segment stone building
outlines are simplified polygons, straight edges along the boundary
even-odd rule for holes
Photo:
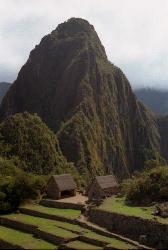
[[[91,184],[88,189],[88,196],[89,200],[97,199],[97,200],[106,198],[107,197],[111,196],[115,194],[119,191],[119,185],[114,175],[109,175],[105,176],[96,176],[94,180]]]
[[[51,176],[48,182],[47,187],[47,194],[49,198],[54,199],[58,199],[66,197],[75,196],[76,194],[76,184],[74,180],[70,174],[63,174],[61,175],[55,175]]]

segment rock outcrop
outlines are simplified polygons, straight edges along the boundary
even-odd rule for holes
[[[159,136],[153,115],[137,100],[125,75],[120,69],[108,61],[105,51],[93,26],[83,19],[76,18],[72,18],[66,22],[61,24],[50,34],[44,37],[38,46],[31,52],[28,60],[19,72],[18,77],[10,89],[3,101],[0,110],[0,119],[2,120],[10,115],[20,112],[28,111],[37,113],[48,126],[57,134],[63,154],[67,157],[68,161],[72,161],[82,175],[87,177],[97,174],[113,172],[120,177],[127,175],[134,170],[142,168],[145,159],[156,158],[160,150],[159,143]]]
[[[1,103],[3,98],[7,92],[11,85],[10,83],[4,82],[0,82],[0,105]]]

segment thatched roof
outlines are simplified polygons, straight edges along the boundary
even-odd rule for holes
[[[118,186],[118,183],[114,175],[108,175],[104,176],[96,176],[95,178],[97,182],[101,188],[101,189],[106,190],[104,189],[112,188]]]
[[[73,178],[70,174],[64,174],[60,175],[54,175],[50,178],[53,178],[56,184],[60,191],[71,190],[75,189],[76,188],[76,184]]]

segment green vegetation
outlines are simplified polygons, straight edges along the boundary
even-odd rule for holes
[[[54,245],[43,240],[35,238],[33,235],[16,230],[13,229],[0,226],[0,240],[2,240],[14,245],[16,245],[25,249],[55,249],[58,248]]]
[[[141,206],[143,207],[138,206],[134,206],[126,204],[125,199],[124,197],[120,198],[116,197],[111,197],[107,199],[103,202],[103,204],[97,209],[99,209],[111,212],[122,214],[130,216],[134,216],[139,217],[146,219],[153,219],[157,220],[162,223],[168,223],[168,219],[166,219],[158,217],[157,218],[151,214],[154,212],[154,206]]]
[[[80,241],[74,241],[70,242],[66,245],[69,247],[74,249],[87,250],[87,249],[90,250],[95,250],[104,249],[102,248],[97,246],[87,243]]]
[[[70,231],[82,232],[86,232],[90,231],[86,229],[81,227],[81,226],[65,222],[53,220],[42,218],[34,216],[27,215],[25,214],[20,213],[18,214],[13,214],[5,215],[1,216],[3,217],[15,220],[22,222],[24,222],[30,224],[36,225],[42,227],[46,227],[48,225],[54,228],[57,227],[64,228],[66,231],[66,229]],[[60,210],[61,212],[61,209]]]
[[[62,154],[56,137],[52,131],[47,127],[37,115],[32,115],[26,112],[25,113],[13,115],[0,124],[0,213],[12,211],[18,207],[23,202],[28,199],[37,199],[45,190],[46,180],[49,179],[47,175],[52,174],[70,173],[74,176],[80,188],[82,181],[78,173],[73,164],[67,162],[65,158]],[[45,175],[44,178],[38,175]]]
[[[77,233],[84,233],[89,231],[89,230],[78,225],[68,223],[59,221],[55,221],[55,225],[58,227],[61,227],[67,229],[65,230],[70,230],[71,232],[71,230]]]
[[[65,159],[60,150],[58,141],[56,137],[52,131],[48,128],[36,114],[33,115],[26,112],[24,112],[10,117],[0,124],[0,154],[2,157],[10,159],[14,157],[19,159],[20,162],[19,167],[26,171],[35,173],[40,175],[43,174],[47,174],[56,173],[60,174],[66,171],[72,171],[76,174],[76,171],[72,164],[67,163],[66,159]]]
[[[126,180],[123,184],[123,191],[126,196],[126,202],[131,204],[140,205],[147,204],[147,205],[153,202],[164,202],[168,201],[168,166],[157,166],[159,167],[149,168],[145,169],[142,173],[138,173],[130,179]]]
[[[10,212],[11,211],[17,209],[18,206],[23,202],[28,199],[36,199],[40,197],[41,195],[45,190],[46,183],[42,177],[27,173],[15,166],[15,162],[12,158],[11,160],[4,159],[0,157],[0,213]]]
[[[28,205],[24,205],[23,207],[28,209],[44,213],[48,214],[53,215],[61,216],[67,218],[74,219],[78,218],[81,213],[81,211],[80,210],[72,209],[63,209],[48,207],[40,206],[42,205],[26,204]]]
[[[103,203],[99,208],[100,209],[108,211],[122,214],[132,216],[140,217],[146,219],[151,219],[157,220],[162,223],[168,223],[168,219],[154,216],[153,214],[155,210],[155,202],[164,202],[168,201],[168,166],[158,166],[158,161],[151,160],[146,162],[146,168],[143,172],[139,172],[135,173],[133,177],[123,182],[122,187],[123,197],[113,197],[106,199]]]
[[[3,215],[2,218],[6,218],[17,221],[27,224],[35,225],[36,226],[41,230],[52,234],[58,236],[66,238],[72,238],[77,237],[79,233],[80,234],[84,235],[92,239],[96,239],[102,241],[103,241],[118,249],[135,249],[136,247],[122,240],[117,239],[113,237],[108,237],[95,233],[90,230],[86,229],[81,226],[69,223],[42,218],[34,216],[32,216],[19,213],[21,214],[17,214]],[[59,209],[61,213],[61,211],[63,209]],[[84,245],[81,242],[82,246]]]
[[[98,153],[97,142],[99,139],[96,134],[96,131],[101,129],[97,126],[99,126],[96,121],[94,124],[94,116],[92,116],[92,120],[88,119],[84,112],[81,110],[75,114],[70,120],[63,124],[57,135],[60,142],[61,149],[62,149],[64,154],[66,154],[67,158],[73,161],[78,168],[84,179],[87,184],[90,181],[89,177],[97,175],[105,174],[105,171],[103,169],[103,165],[101,161],[100,156]],[[101,133],[101,131],[98,132]]]
[[[33,225],[38,226],[39,229],[58,236],[68,238],[72,238],[77,236],[76,234],[71,232],[68,230],[66,230],[66,226],[64,226],[64,222],[63,224],[62,222],[63,228],[58,226],[59,224],[59,222],[52,220],[42,218],[33,216],[31,216],[23,214],[10,214],[12,215],[3,216],[3,217],[18,221],[19,221],[24,223]]]
[[[95,239],[109,243],[111,246],[117,249],[137,249],[137,247],[121,240],[117,239],[113,237],[108,237],[101,235],[98,234],[93,232],[90,232],[84,235],[90,238]]]

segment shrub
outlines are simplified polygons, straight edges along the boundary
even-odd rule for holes
[[[168,166],[159,166],[161,167],[157,167],[150,169],[151,168],[145,169],[142,173],[138,173],[131,179],[129,179],[123,182],[122,187],[123,192],[126,194],[126,201],[130,203],[139,205],[142,204],[149,204],[152,202],[157,202],[168,201]]]
[[[23,202],[28,199],[35,199],[39,197],[45,190],[46,184],[43,178],[43,177],[27,173],[15,166],[12,160],[8,160],[0,158],[0,213],[3,213],[12,211],[18,208],[19,205]],[[5,167],[8,166],[8,168]]]

